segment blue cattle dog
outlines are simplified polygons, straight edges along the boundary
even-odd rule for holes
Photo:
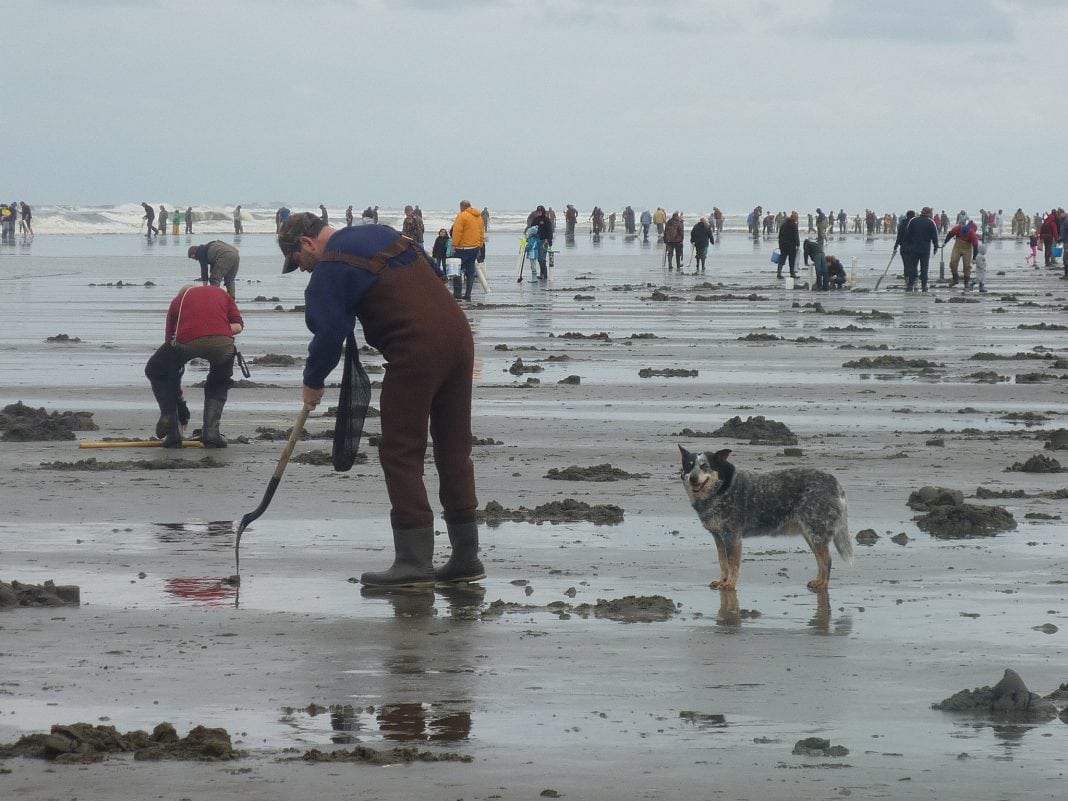
[[[853,551],[848,529],[846,497],[837,479],[828,473],[809,468],[796,468],[758,474],[738,469],[726,459],[732,451],[726,449],[715,452],[691,453],[680,445],[682,460],[681,479],[688,496],[703,525],[715,538],[721,570],[721,577],[709,585],[715,589],[734,590],[738,582],[743,538],[762,535],[801,534],[810,546],[817,560],[818,576],[806,585],[813,591],[824,591],[828,586],[831,564],[829,546],[832,541],[841,557],[852,563]]]

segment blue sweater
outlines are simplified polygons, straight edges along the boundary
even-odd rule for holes
[[[305,319],[307,327],[313,336],[308,349],[308,357],[305,365],[303,383],[313,389],[322,388],[331,371],[336,367],[341,357],[344,342],[359,316],[361,304],[378,280],[378,275],[339,261],[327,261],[316,263],[305,291]],[[336,251],[369,259],[392,245],[401,236],[394,229],[383,225],[365,225],[339,229],[327,243],[326,252]],[[396,265],[409,263],[417,256],[410,250],[393,260]]]

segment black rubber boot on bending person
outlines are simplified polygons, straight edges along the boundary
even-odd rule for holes
[[[177,416],[176,414],[161,414],[156,426],[156,437],[162,439],[162,447],[167,448],[181,448],[183,439]]]
[[[205,398],[204,406],[203,426],[200,439],[204,447],[211,448],[224,448],[228,447],[228,442],[219,430],[222,412],[226,401],[215,398],[209,399]]]
[[[363,573],[360,578],[361,583],[367,587],[422,588],[433,588],[435,577],[433,566],[434,532],[433,527],[411,529],[393,529],[393,535],[395,550],[395,557],[393,565],[385,571]]]
[[[436,581],[444,583],[467,583],[484,579],[486,575],[484,567],[478,556],[479,544],[478,523],[473,522],[461,524],[448,524],[448,535],[453,550],[446,564],[434,571]]]

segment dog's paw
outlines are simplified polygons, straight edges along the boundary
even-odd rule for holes
[[[709,586],[713,589],[722,590],[733,590],[736,588],[736,584],[723,579],[711,581]]]
[[[815,579],[808,582],[807,585],[808,589],[814,592],[823,592],[827,590],[828,586],[828,582]]]

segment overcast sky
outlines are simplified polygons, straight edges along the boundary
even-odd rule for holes
[[[0,85],[6,144],[0,151],[0,195],[38,204],[152,202],[207,204],[313,203],[453,208],[460,198],[501,210],[573,203],[580,208],[665,205],[669,210],[833,208],[891,210],[913,207],[1037,209],[1063,204],[1068,98],[1064,69],[1068,6],[1063,0],[744,0],[466,0],[30,0],[6,4],[0,22],[5,67]]]

